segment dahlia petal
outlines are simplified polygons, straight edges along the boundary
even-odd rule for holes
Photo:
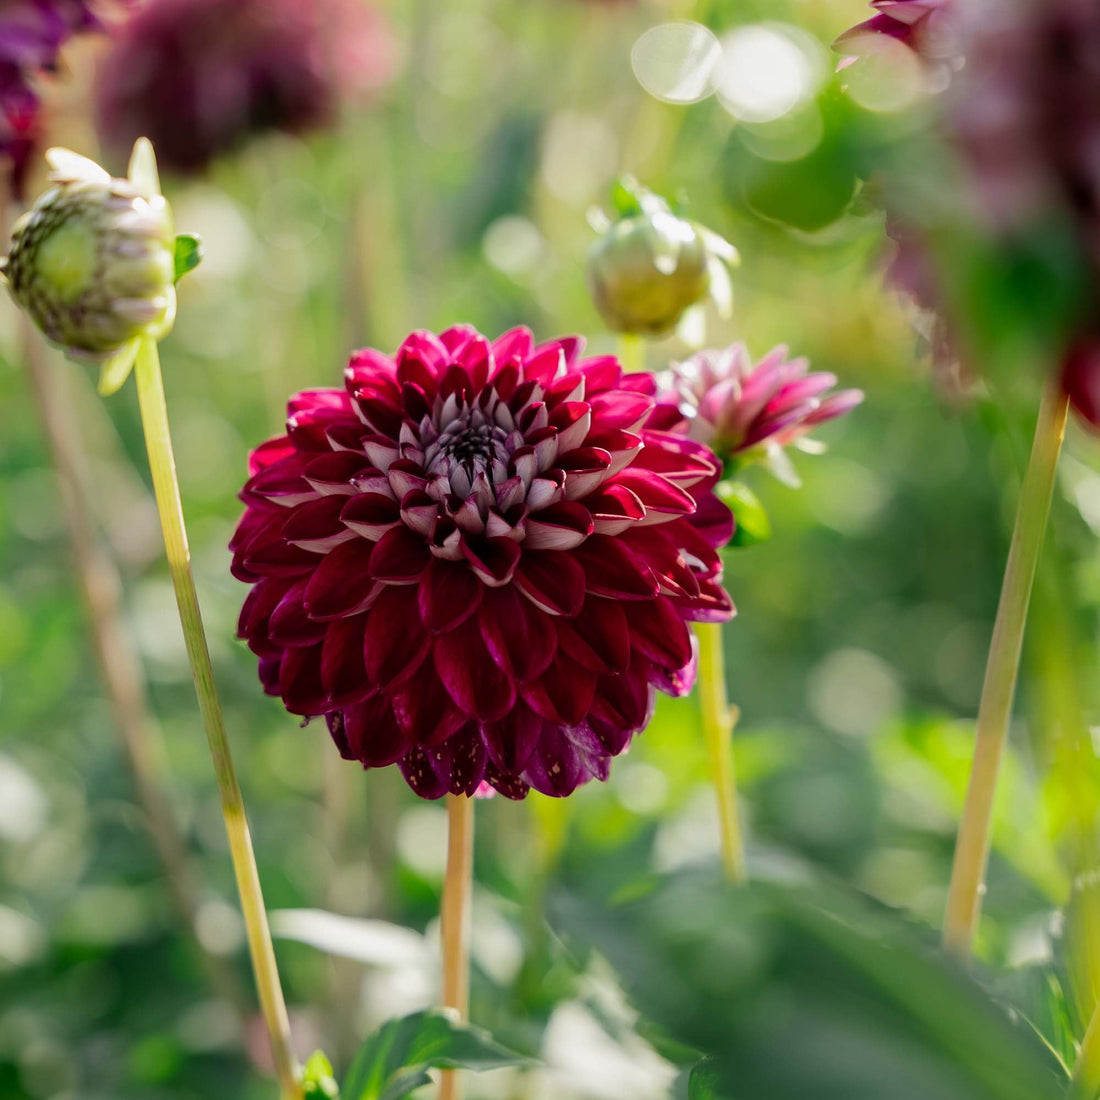
[[[678,670],[690,663],[693,655],[691,634],[677,608],[666,597],[650,601],[626,604],[626,614],[630,629],[630,639],[632,648],[662,669]]]
[[[554,409],[550,417],[550,425],[557,429],[557,453],[563,455],[578,447],[585,441],[593,421],[593,413],[587,401],[564,402]]]
[[[310,577],[306,587],[303,602],[310,618],[321,621],[350,616],[368,608],[379,595],[380,587],[371,580],[368,569],[373,546],[356,538],[337,547],[323,558]]]
[[[395,498],[400,501],[410,492],[414,490],[423,490],[427,484],[427,480],[422,469],[415,463],[406,459],[398,459],[391,464],[386,472],[387,478]]]
[[[425,747],[437,746],[451,736],[468,721],[468,717],[455,705],[436,672],[432,662],[426,660],[416,673],[393,691],[391,699],[395,716],[410,741]]]
[[[324,717],[330,735],[342,758],[346,760],[355,760],[356,758],[347,741],[343,711],[337,710],[327,713]]]
[[[536,680],[520,685],[520,692],[523,698],[534,711],[550,721],[571,726],[582,721],[592,704],[597,681],[596,674],[572,659],[559,649],[545,672]]]
[[[578,370],[585,379],[586,393],[590,396],[612,389],[617,389],[622,378],[622,369],[620,361],[613,354],[585,359],[578,366]]]
[[[323,686],[333,706],[343,706],[362,701],[371,690],[366,674],[364,658],[365,616],[361,614],[344,619],[337,620],[329,624],[322,647],[320,675]]]
[[[453,630],[434,639],[433,652],[436,670],[452,699],[466,713],[483,721],[495,721],[503,717],[515,703],[516,693],[514,683],[492,659],[482,639],[476,623],[468,620]]]
[[[589,511],[581,504],[569,501],[563,501],[528,516],[525,526],[526,531],[525,548],[537,550],[568,550],[580,545],[593,531],[593,518]]]
[[[296,453],[265,466],[250,478],[244,487],[243,495],[247,497],[259,497],[277,504],[288,507],[312,498],[317,494],[302,475],[307,463],[300,454]]]
[[[656,577],[648,564],[625,545],[622,538],[615,538],[604,535],[594,535],[571,553],[582,567],[587,590],[596,595],[628,600],[651,599],[658,595],[659,587]]]
[[[355,405],[364,423],[374,431],[387,436],[397,436],[405,416],[404,404],[400,392],[392,399],[367,389],[361,389],[354,392]]]
[[[602,431],[622,430],[633,431],[645,422],[654,405],[653,400],[643,394],[622,390],[610,391],[594,396],[590,401],[591,412],[594,423],[597,423]]]
[[[505,773],[517,774],[522,772],[536,747],[544,725],[544,720],[522,703],[518,702],[510,712],[497,722],[485,723],[482,727],[482,737],[492,763]]]
[[[369,467],[363,455],[347,451],[339,451],[318,456],[305,465],[302,475],[311,487],[319,493],[327,494],[352,495],[357,491],[351,480],[363,473]]]
[[[523,360],[529,357],[534,345],[533,337],[530,329],[523,326],[519,326],[504,333],[493,342],[491,347],[494,358],[499,365],[516,358]]]
[[[282,528],[281,535],[286,542],[305,550],[320,553],[326,553],[342,542],[355,535],[341,522],[340,516],[346,500],[342,495],[326,495],[317,499],[303,503],[292,511]]]
[[[403,522],[414,531],[428,539],[432,538],[435,532],[440,512],[440,505],[425,492],[413,490],[402,499],[400,507],[400,515]]]
[[[585,571],[574,555],[555,551],[532,551],[524,554],[515,572],[515,583],[520,592],[537,607],[553,615],[574,615],[579,612],[584,600],[586,578]]]
[[[422,798],[429,800],[439,799],[449,792],[449,784],[439,779],[424,749],[417,747],[406,754],[399,762],[399,767],[406,781],[415,794]]]
[[[461,564],[445,562],[439,559],[431,559],[421,575],[418,593],[418,603],[422,620],[429,633],[445,632],[452,629],[477,610],[484,587],[468,568]]]
[[[351,355],[344,373],[346,389],[351,391],[363,383],[381,378],[391,378],[395,376],[396,366],[394,358],[374,349],[367,348],[354,351]]]
[[[430,554],[423,538],[408,528],[400,525],[386,532],[374,546],[370,559],[369,570],[372,577],[387,584],[396,585],[414,584],[431,559]]]
[[[546,476],[537,477],[532,480],[526,494],[526,501],[529,512],[537,512],[562,499],[568,476],[559,470],[547,471]]]
[[[585,497],[601,485],[610,475],[610,468],[612,464],[612,455],[604,449],[588,446],[584,446],[575,449],[569,454],[562,457],[559,461],[559,468],[565,471],[565,494],[568,499],[575,500]]]
[[[523,779],[533,788],[543,794],[552,797],[566,797],[590,777],[590,771],[585,765],[584,754],[578,749],[557,729],[547,728],[523,774]]]
[[[697,508],[690,520],[691,526],[702,534],[706,541],[713,546],[722,546],[729,542],[733,535],[735,526],[735,518],[730,509],[712,494],[708,493],[697,501]]]
[[[307,584],[306,580],[302,579],[293,584],[273,611],[270,617],[267,628],[268,638],[277,645],[292,646],[315,645],[323,640],[326,630],[325,625],[311,620],[307,615],[302,601]]]
[[[495,790],[508,799],[518,801],[524,799],[529,792],[530,786],[517,775],[504,771],[496,767],[490,758],[486,765],[485,780]]]
[[[584,503],[594,520],[594,532],[606,535],[618,535],[645,518],[646,510],[638,496],[625,486],[617,483],[612,483],[603,487],[600,491],[585,498]]]
[[[416,594],[412,589],[404,586],[385,586],[368,614],[364,638],[364,656],[367,673],[371,683],[394,686],[411,677],[424,661],[430,647],[430,638],[424,630],[418,612]]]
[[[398,383],[403,387],[410,385],[416,386],[429,401],[436,397],[438,382],[438,370],[435,357],[430,357],[427,361],[415,354],[400,355],[395,374]]]
[[[631,634],[625,605],[595,597],[589,597],[579,615],[571,619],[559,618],[555,620],[559,647],[572,659],[599,674],[623,673],[629,666],[631,653]]]
[[[438,779],[450,794],[472,796],[484,778],[488,757],[478,729],[472,723],[441,745],[427,752],[427,758]]]
[[[589,717],[590,724],[597,722],[593,727],[598,732],[600,722],[614,729],[635,732],[649,723],[655,704],[655,692],[648,678],[650,669],[647,662],[635,658],[627,672],[614,676],[605,676],[600,678]]]
[[[662,476],[652,471],[628,468],[616,476],[615,483],[630,489],[645,507],[646,515],[640,523],[667,522],[668,518],[692,514],[695,510],[695,501],[690,495]]]
[[[344,732],[350,751],[368,768],[387,766],[398,761],[407,753],[409,746],[394,718],[388,698],[382,692],[377,692],[363,702],[344,708]]]
[[[585,442],[587,447],[602,449],[611,454],[612,458],[609,474],[614,474],[632,464],[643,449],[643,437],[637,434],[620,430],[604,431],[597,424],[597,430],[591,431]]]
[[[491,587],[500,587],[512,580],[522,556],[520,544],[513,539],[505,537],[489,537],[481,539],[461,539],[461,554],[482,583]]]
[[[271,614],[288,590],[295,582],[288,578],[263,578],[255,584],[244,601],[238,620],[238,637],[248,638],[259,631],[264,630]]]
[[[327,708],[326,694],[320,675],[322,645],[288,647],[284,652],[279,665],[279,690],[286,708],[290,713],[308,717],[323,714]]]
[[[533,382],[544,386],[553,380],[567,365],[561,347],[556,345],[542,345],[537,349],[526,359],[523,369],[523,377],[526,382]]]
[[[253,476],[263,469],[295,454],[295,448],[286,436],[278,436],[262,443],[251,452],[248,465],[249,475]]]
[[[398,370],[406,359],[416,359],[436,377],[440,376],[446,368],[451,358],[451,353],[440,337],[426,330],[417,330],[410,334],[401,345],[396,356]]]
[[[519,682],[534,679],[543,673],[552,660],[557,643],[552,625],[532,603],[520,596],[514,587],[486,590],[479,611],[479,625],[483,640],[489,653],[504,672]]]
[[[685,619],[693,621],[721,623],[727,621],[735,615],[736,611],[732,601],[727,592],[716,581],[708,579],[700,579],[700,595],[679,605]]]

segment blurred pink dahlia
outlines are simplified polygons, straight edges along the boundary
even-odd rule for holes
[[[899,42],[918,57],[931,78],[932,88],[946,86],[950,73],[961,66],[961,54],[957,29],[953,26],[954,0],[870,0],[876,15],[845,32],[836,39],[833,47],[845,55],[840,67],[850,65],[861,57],[880,53],[887,40]]]
[[[182,173],[201,171],[214,157],[240,146],[251,134],[271,130],[302,132],[331,123],[347,97],[370,92],[390,81],[396,69],[394,44],[379,12],[362,0],[150,0],[122,27],[99,70],[96,92],[97,123],[104,146],[121,156],[140,135],[153,140],[161,166]]]
[[[393,358],[369,348],[352,355],[342,390],[310,390],[290,400],[287,433],[257,448],[242,497],[247,507],[232,541],[234,575],[253,586],[240,615],[240,632],[260,659],[260,680],[293,714],[324,717],[341,754],[370,768],[397,763],[412,789],[424,798],[475,791],[483,781],[510,798],[523,798],[530,789],[562,797],[592,777],[606,779],[611,761],[650,718],[655,688],[682,695],[693,683],[694,659],[688,620],[724,621],[733,615],[716,549],[732,535],[732,518],[712,494],[720,466],[706,446],[650,426],[657,386],[651,374],[625,375],[614,356],[580,359],[582,340],[572,336],[535,346],[528,330],[514,329],[492,342],[466,326],[411,334]]]
[[[775,347],[755,365],[744,343],[738,342],[724,349],[703,351],[683,362],[673,364],[667,384],[651,423],[664,429],[685,434],[689,438],[708,445],[727,462],[737,461],[753,451],[774,452],[798,440],[818,425],[847,413],[863,400],[862,390],[850,389],[829,393],[837,385],[837,376],[827,372],[810,372],[807,358],[789,359],[786,346]]]
[[[10,161],[13,189],[17,197],[21,196],[24,177],[36,141],[40,102],[32,82],[39,73],[57,69],[59,50],[74,33],[100,27],[90,5],[82,0],[1,0],[0,5],[0,156]]]

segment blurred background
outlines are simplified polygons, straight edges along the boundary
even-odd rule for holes
[[[861,0],[523,0],[345,0],[321,17],[323,47],[309,61],[315,103],[285,131],[265,129],[285,105],[265,91],[224,139],[212,122],[244,110],[237,73],[255,48],[270,71],[301,63],[224,13],[235,4],[150,2],[104,13],[108,30],[74,37],[59,72],[42,79],[44,144],[65,144],[121,173],[137,125],[155,138],[179,230],[202,235],[206,261],[182,285],[178,324],[161,351],[197,578],[301,1053],[321,1044],[341,1066],[369,1027],[433,1000],[446,811],[414,797],[393,769],[366,774],[339,759],[321,722],[304,728],[258,688],[254,657],[233,636],[244,587],[229,577],[227,549],[249,449],[280,430],[286,396],[302,388],[338,385],[349,350],[368,343],[391,351],[410,329],[470,322],[489,335],[526,323],[542,338],[581,331],[595,353],[615,349],[585,290],[586,215],[624,171],[670,197],[741,249],[732,318],[706,315],[708,346],[744,339],[756,357],[780,342],[868,395],[861,409],[821,431],[826,456],[795,455],[800,490],[755,470],[751,483],[771,515],[772,540],[728,553],[727,583],[740,612],[725,634],[730,693],[742,710],[735,748],[754,867],[847,883],[933,927],[941,917],[983,666],[1038,388],[965,397],[931,370],[921,324],[881,282],[890,247],[861,177],[868,152],[901,124],[884,103],[844,92],[829,43],[866,13]],[[122,574],[124,623],[146,674],[156,740],[153,767],[184,838],[197,896],[196,929],[207,963],[182,928],[97,668],[66,538],[64,509],[25,370],[16,312],[5,299],[0,313],[0,1095],[11,1100],[137,1100],[271,1096],[215,788],[162,552],[132,385],[105,403],[85,367],[50,359],[78,434],[81,470],[99,536]],[[716,819],[695,700],[662,700],[655,720],[610,775],[567,800],[478,804],[472,1018],[548,1067],[472,1078],[471,1096],[633,1099],[669,1095],[677,1071],[641,1037],[614,982],[543,923],[546,898],[626,896],[656,875],[716,861]],[[1100,447],[1072,429],[1036,593],[1016,725],[1002,787],[980,955],[1001,968],[1045,966],[1058,951],[1050,916],[1070,898],[1081,821],[1097,788],[1087,721],[1098,715],[1096,626],[1100,597]],[[125,26],[157,7],[194,9],[191,35],[152,27],[147,41]],[[682,334],[647,346],[653,370],[692,350]],[[25,190],[33,197],[43,182],[37,157]]]

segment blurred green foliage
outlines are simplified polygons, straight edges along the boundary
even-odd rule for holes
[[[779,342],[868,393],[859,411],[819,432],[830,453],[794,458],[805,485],[794,491],[756,469],[749,485],[770,518],[771,539],[729,551],[727,581],[740,613],[725,633],[730,689],[742,713],[735,747],[755,872],[830,887],[815,903],[856,890],[906,916],[846,909],[829,917],[777,887],[739,898],[674,877],[717,858],[715,820],[695,702],[662,700],[655,721],[602,785],[563,803],[478,804],[472,1018],[505,1045],[541,1059],[541,1069],[507,1069],[470,1079],[470,1096],[647,1097],[687,1094],[686,1068],[730,1027],[747,1096],[867,1096],[1005,1097],[1050,1096],[1058,1065],[975,986],[931,958],[967,772],[976,704],[1017,485],[1037,400],[1038,370],[1001,347],[992,383],[970,401],[937,385],[909,316],[879,278],[889,249],[863,180],[901,124],[853,105],[839,87],[827,43],[864,14],[861,0],[716,0],[704,5],[543,0],[394,0],[390,14],[407,51],[405,74],[373,107],[314,139],[268,138],[196,182],[164,180],[180,229],[203,237],[205,261],[181,286],[179,322],[162,352],[195,568],[269,906],[391,922],[344,934],[287,932],[277,946],[302,1054],[322,1045],[342,1078],[363,1036],[389,1018],[431,1003],[445,815],[388,772],[364,774],[338,760],[321,723],[302,728],[257,686],[254,659],[233,637],[243,587],[229,577],[227,549],[249,448],[278,430],[286,396],[300,388],[338,385],[348,350],[367,341],[389,349],[412,327],[471,322],[490,334],[526,322],[541,336],[581,330],[594,351],[614,350],[584,290],[585,214],[621,171],[690,201],[689,212],[741,249],[733,319],[708,316],[708,343],[745,339],[756,356]],[[271,1097],[260,1028],[213,995],[177,922],[134,793],[88,641],[48,457],[21,365],[15,313],[2,303],[0,341],[0,1096],[14,1100],[168,1100]],[[1094,861],[1097,613],[1100,608],[1100,450],[1072,432],[1033,609],[1018,717],[1002,787],[980,949],[993,988],[1068,1062],[1100,986],[1100,964],[1071,945],[1095,943],[1095,900],[1073,878]],[[171,802],[203,880],[200,938],[247,985],[245,953],[215,791],[159,543],[132,386],[103,404],[82,367],[57,364],[84,449],[87,493],[124,575],[127,624],[148,675]],[[824,76],[806,111],[821,137],[736,122],[715,97],[685,108],[650,99],[630,72],[630,45],[653,24],[693,13],[718,34],[760,20],[787,20],[818,43]],[[997,277],[960,271],[960,298],[980,287],[984,333],[1020,312],[1061,262],[1048,256]],[[56,139],[94,155],[78,85],[56,112]],[[698,1071],[691,1094],[729,1096],[729,1063]],[[545,920],[547,898],[573,898],[585,921]],[[648,347],[653,369],[686,351],[676,335]]]

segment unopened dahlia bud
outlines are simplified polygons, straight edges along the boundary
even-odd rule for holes
[[[52,158],[54,184],[13,227],[10,251],[1,269],[13,296],[50,340],[78,357],[102,361],[139,336],[161,337],[171,328],[175,311],[174,266],[175,240],[170,210],[162,195],[146,196],[132,180],[113,178],[91,162],[69,153]]]
[[[724,313],[733,303],[726,265],[735,263],[738,255],[732,245],[702,226],[677,215],[664,199],[639,186],[634,180],[624,180],[616,186],[615,203],[619,219],[611,224],[604,218],[600,235],[590,248],[587,264],[588,281],[596,306],[607,324],[615,331],[640,334],[661,334],[673,328],[687,310],[710,296]]]

